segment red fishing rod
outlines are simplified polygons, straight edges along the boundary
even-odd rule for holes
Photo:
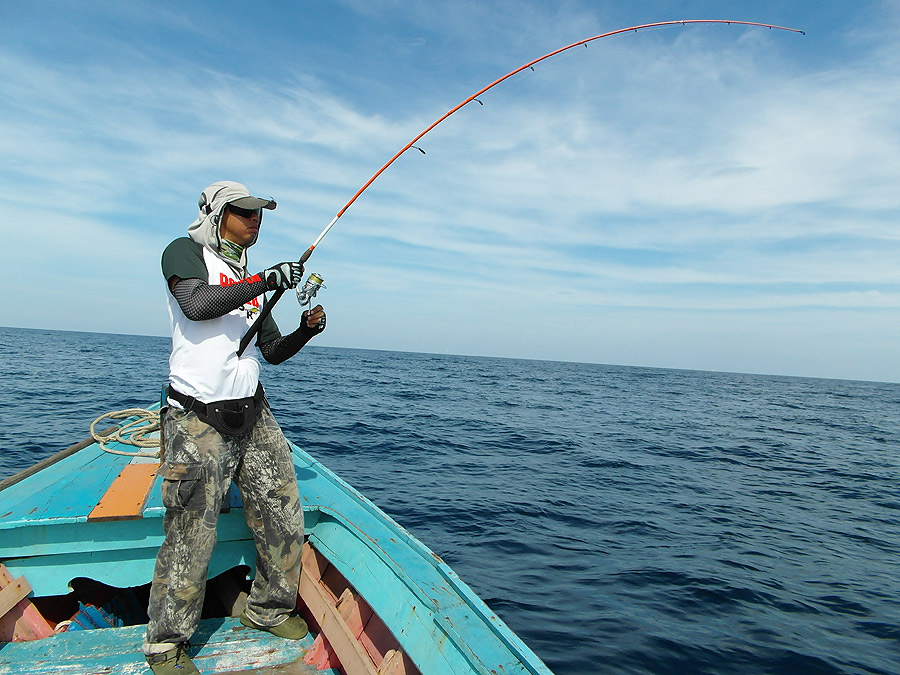
[[[374,181],[404,153],[415,146],[418,141],[442,122],[492,88],[513,76],[543,61],[561,53],[597,40],[628,32],[635,32],[646,29],[689,24],[723,24],[749,26],[792,32],[805,35],[804,31],[798,29],[764,23],[721,19],[696,19],[667,21],[644,24],[619,29],[584,39],[553,51],[523,65],[491,83],[473,94],[451,109],[417,135],[384,164],[350,199],[339,211],[299,259],[300,263],[305,263],[319,244],[330,230],[357,199]],[[284,289],[278,289],[265,304],[263,309],[241,341],[237,354],[240,356],[260,329],[263,320],[270,314],[272,309],[284,293]],[[313,296],[316,289],[312,289]]]

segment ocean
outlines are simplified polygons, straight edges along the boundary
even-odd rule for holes
[[[558,675],[605,673],[797,674],[900,673],[900,384],[896,384],[334,348],[310,346],[282,366],[263,366],[263,380],[275,414],[287,436],[356,487],[444,559]],[[0,328],[0,480],[86,437],[90,423],[103,413],[157,401],[167,374],[168,338]]]

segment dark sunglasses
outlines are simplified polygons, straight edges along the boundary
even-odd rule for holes
[[[253,214],[261,215],[261,209],[246,209],[238,207],[232,204],[229,204],[228,207],[230,211],[236,215],[246,218],[250,218]]]

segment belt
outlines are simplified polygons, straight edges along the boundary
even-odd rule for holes
[[[265,394],[262,386],[259,382],[254,396],[238,399],[228,399],[205,404],[194,397],[185,395],[169,385],[167,389],[167,396],[178,402],[185,410],[194,412],[203,419],[208,419],[215,413],[222,411],[237,412],[247,407],[251,400],[255,408],[259,408],[261,403],[265,400]]]

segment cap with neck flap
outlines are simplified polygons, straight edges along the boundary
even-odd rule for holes
[[[188,235],[194,241],[205,246],[221,257],[221,244],[220,229],[224,210],[227,205],[232,204],[240,208],[275,210],[276,204],[275,200],[252,196],[244,185],[233,181],[218,181],[204,189],[198,202],[199,214],[197,218],[188,228]],[[240,262],[241,266],[246,265],[246,253],[242,253]],[[255,239],[248,246],[255,244]]]

